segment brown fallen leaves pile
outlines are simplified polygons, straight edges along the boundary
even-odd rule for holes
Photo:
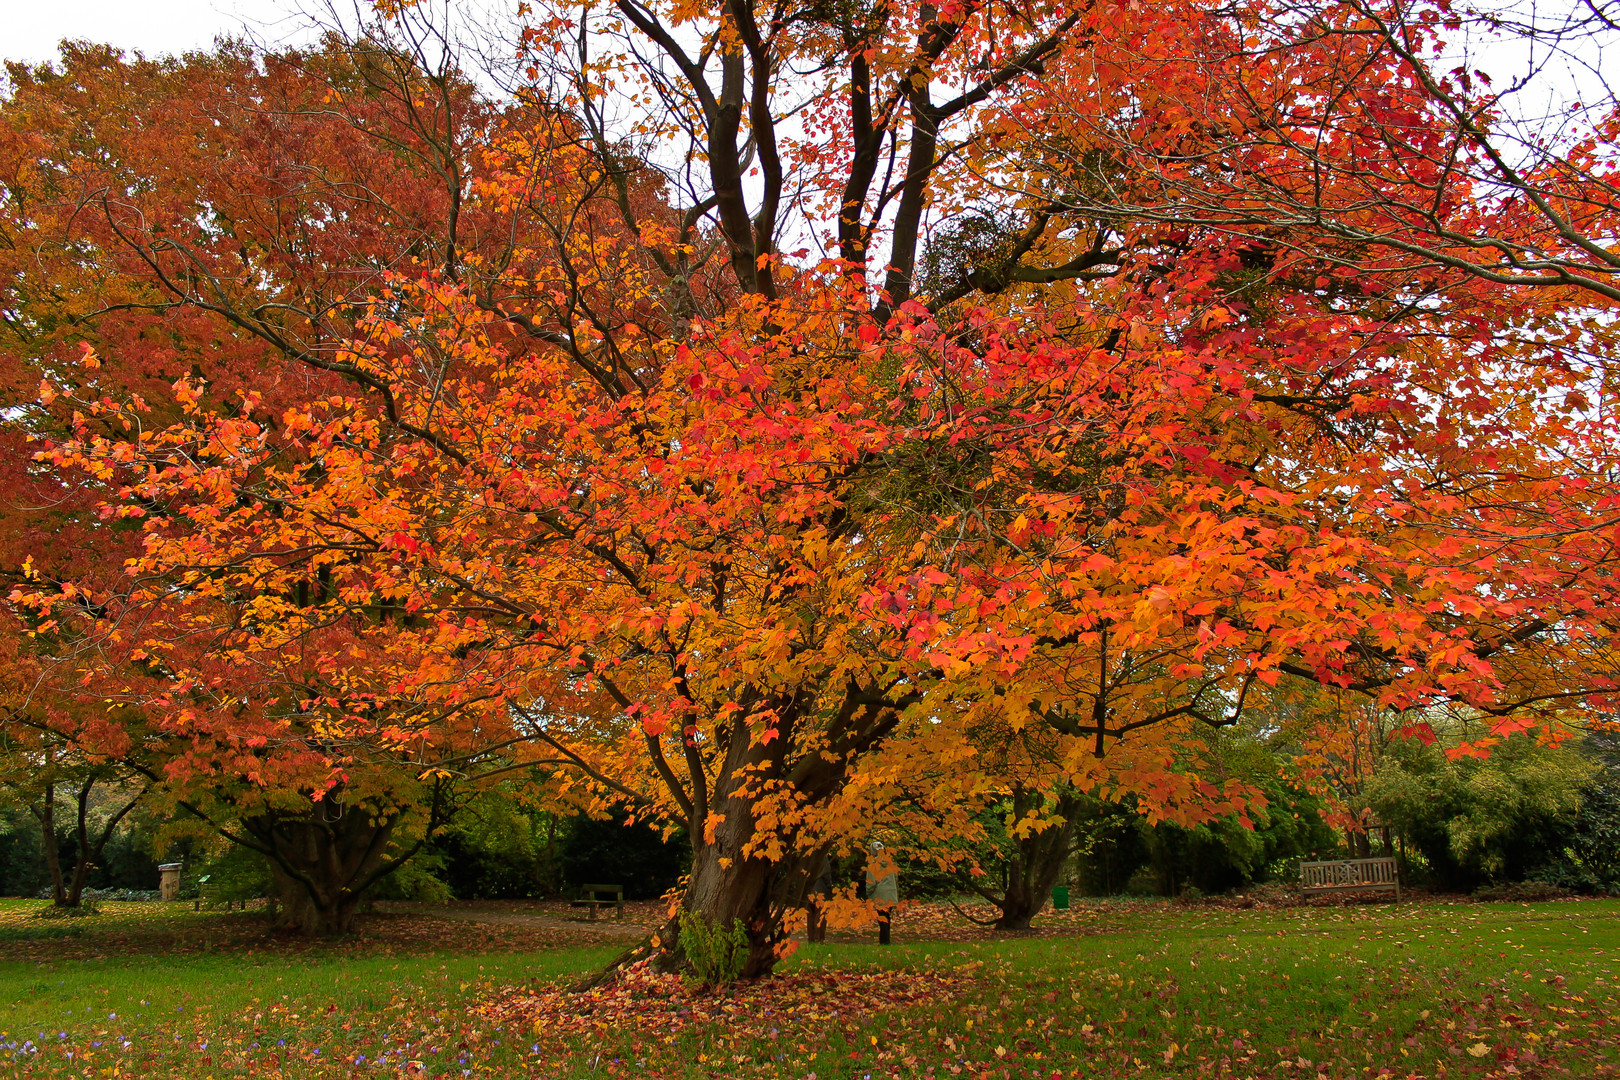
[[[958,999],[973,985],[970,974],[957,970],[861,971],[825,970],[799,972],[737,986],[728,994],[710,995],[679,976],[654,973],[645,962],[630,967],[613,983],[579,992],[560,985],[507,986],[489,998],[477,1011],[497,1024],[530,1032],[537,1037],[566,1037],[606,1031],[669,1036],[692,1027],[721,1025],[736,1038],[773,1038],[779,1031],[835,1022],[926,1002],[936,1006]]]

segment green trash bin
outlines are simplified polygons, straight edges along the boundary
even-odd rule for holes
[[[1052,893],[1052,905],[1054,910],[1069,910],[1069,891],[1067,886],[1054,886]]]

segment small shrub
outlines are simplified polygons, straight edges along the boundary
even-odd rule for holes
[[[1512,902],[1542,902],[1566,898],[1570,891],[1553,883],[1535,880],[1527,880],[1483,887],[1473,893],[1474,898],[1483,901]]]
[[[1548,885],[1560,890],[1562,895],[1590,894],[1595,895],[1620,895],[1620,881],[1600,879],[1586,867],[1566,858],[1540,868],[1529,880]]]
[[[33,917],[43,919],[64,919],[86,917],[100,915],[99,903],[94,900],[82,899],[77,907],[59,907],[53,904],[37,911]]]
[[[441,861],[436,852],[428,851],[406,862],[376,885],[368,895],[371,900],[400,900],[436,905],[448,904],[456,898],[449,887],[436,874]]]
[[[83,925],[68,924],[41,926],[36,927],[24,925],[0,926],[0,942],[30,942],[83,936],[87,930]]]
[[[162,899],[161,891],[157,889],[150,890],[117,888],[118,889],[85,889],[81,895],[81,900],[127,902],[147,902],[158,901]]]
[[[682,910],[677,916],[680,933],[680,943],[696,980],[703,986],[724,986],[736,982],[748,958],[749,946],[746,928],[740,919],[734,919],[729,930],[717,922],[711,923],[700,913]]]
[[[1275,860],[1266,865],[1263,881],[1267,883],[1280,883],[1287,887],[1295,886],[1302,878],[1301,864],[1307,860],[1307,856],[1293,855]],[[1253,888],[1244,891],[1253,894]]]
[[[200,887],[206,884],[212,899],[228,904],[270,895],[273,889],[272,878],[267,858],[260,853],[237,844],[230,844],[218,854],[204,860],[198,859],[186,876],[187,883]]]
[[[1122,890],[1122,894],[1128,897],[1146,897],[1162,895],[1158,874],[1152,866],[1142,866],[1133,873]]]

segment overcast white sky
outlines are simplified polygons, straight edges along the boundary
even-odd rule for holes
[[[277,26],[288,26],[284,19],[289,5],[279,0],[0,0],[0,59],[38,62],[53,59],[62,38],[80,38],[143,52],[150,56],[209,46],[217,34],[239,31],[245,21],[267,37],[278,39]]]

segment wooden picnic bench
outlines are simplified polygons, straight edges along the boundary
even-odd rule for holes
[[[570,907],[584,907],[590,910],[590,920],[596,920],[598,907],[615,906],[617,918],[622,920],[624,907],[623,893],[624,889],[622,885],[614,884],[587,884],[579,887],[579,896],[570,902]],[[605,893],[612,898],[606,899],[602,898]]]
[[[1393,891],[1396,900],[1401,899],[1397,868],[1397,860],[1393,857],[1301,862],[1301,891],[1306,894],[1325,893],[1358,890],[1374,890]]]

